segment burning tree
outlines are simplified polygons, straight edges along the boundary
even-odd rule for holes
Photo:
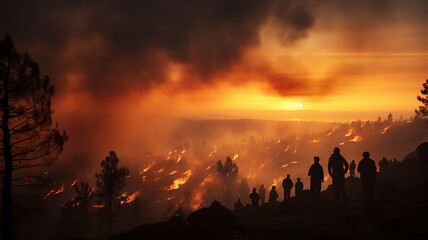
[[[238,175],[238,166],[232,160],[229,156],[228,156],[224,164],[225,165],[223,165],[220,159],[217,163],[217,172],[220,177],[222,180],[222,186],[224,201],[225,202],[232,200],[232,192],[235,192],[230,188],[234,187],[234,183]]]
[[[100,203],[104,204],[107,208],[108,214],[108,233],[111,234],[112,214],[112,208],[114,201],[121,198],[121,191],[125,185],[125,177],[129,175],[129,170],[125,167],[118,168],[117,163],[118,165],[119,160],[115,152],[111,150],[108,157],[100,163],[102,169],[100,173],[95,175],[97,179],[97,183],[96,184],[97,188],[96,195],[98,196]]]
[[[415,110],[416,114],[420,117],[425,118],[428,116],[428,78],[424,84],[423,82],[423,89],[421,89],[421,92],[422,96],[417,96],[418,101],[422,102],[423,106],[419,106],[419,110]]]
[[[2,203],[2,235],[3,239],[12,239],[12,186],[26,186],[29,179],[25,176],[21,176],[22,172],[16,171],[30,168],[50,165],[56,160],[63,149],[67,136],[65,132],[60,132],[58,128],[58,124],[53,125],[51,116],[53,112],[51,108],[51,98],[54,92],[54,87],[51,85],[48,77],[41,78],[39,72],[38,64],[32,60],[28,54],[19,54],[14,47],[10,36],[8,35],[0,43],[0,114],[1,118],[2,157],[1,161],[4,162],[3,176]]]

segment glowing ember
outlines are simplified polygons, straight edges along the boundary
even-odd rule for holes
[[[296,153],[298,148],[297,145],[296,146],[293,152],[291,153],[294,154]]]
[[[172,185],[167,188],[167,192],[168,191],[180,188],[182,185],[186,183],[192,174],[192,172],[190,169],[184,173],[185,177],[181,178],[179,178],[175,179]]]
[[[321,141],[318,139],[314,139],[309,142],[313,143],[318,143]]]
[[[209,170],[211,167],[209,164],[206,168],[206,170]]]
[[[78,181],[78,179],[77,179],[75,180],[74,180],[72,184],[69,186],[73,187]]]
[[[177,162],[178,164],[181,160],[181,155],[179,155],[179,157],[177,158]]]
[[[233,160],[236,160],[239,156],[239,154],[234,154]]]
[[[329,136],[333,134],[334,132],[334,130],[330,130],[326,135],[327,136]]]
[[[281,139],[278,139],[277,141],[278,145],[281,141]]]
[[[180,153],[184,154],[186,151],[184,148],[183,151]]]
[[[286,168],[289,164],[284,164],[280,167],[282,168]]]
[[[289,150],[289,146],[286,146],[285,150],[283,151],[286,152]]]
[[[175,170],[171,172],[167,175],[172,175],[178,172]]]
[[[160,169],[154,172],[156,173],[160,173],[164,172],[165,168],[162,168]]]
[[[214,154],[217,153],[217,148],[214,144],[213,149],[208,156],[209,157],[214,157]]]
[[[64,191],[64,183],[60,188],[56,190],[54,189],[49,192],[43,199],[44,200],[51,195],[55,195],[60,193]]]
[[[298,161],[295,161],[291,162],[291,164],[295,164],[299,162]]]
[[[340,143],[339,144],[339,145],[343,145],[347,142],[345,141]]]
[[[106,206],[103,204],[99,204],[101,205],[94,205],[91,207],[98,208],[103,208]]]

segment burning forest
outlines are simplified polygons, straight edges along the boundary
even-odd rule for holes
[[[215,199],[230,209],[239,197],[244,204],[250,204],[249,190],[262,184],[269,188],[275,185],[282,193],[281,182],[288,173],[293,180],[301,178],[305,189],[309,187],[309,179],[307,172],[314,156],[320,156],[321,164],[325,166],[334,146],[340,146],[343,154],[347,161],[360,160],[362,151],[369,150],[376,162],[383,158],[392,159],[402,159],[415,143],[425,141],[428,135],[424,120],[418,119],[395,121],[389,119],[374,121],[354,121],[311,133],[307,132],[293,133],[287,136],[276,138],[265,136],[249,136],[231,141],[231,139],[212,139],[197,143],[181,143],[169,148],[166,145],[163,152],[147,152],[143,154],[117,155],[118,165],[129,167],[129,172],[123,176],[123,187],[113,199],[113,210],[116,215],[113,224],[116,230],[125,230],[142,223],[155,222],[169,219],[175,211],[180,208],[187,214],[204,207],[208,207]],[[43,193],[33,187],[32,202],[17,202],[29,210],[36,207],[51,208],[51,214],[61,219],[58,223],[61,229],[69,229],[70,234],[78,225],[86,234],[94,234],[93,230],[79,225],[78,221],[72,222],[79,214],[89,214],[91,224],[102,225],[102,219],[107,213],[108,203],[97,195],[97,186],[93,183],[95,179],[62,179],[57,183],[54,170],[42,174],[40,178],[46,181],[44,189],[49,185],[53,188]],[[323,190],[331,183],[331,179],[326,175]],[[28,184],[36,183],[36,180],[28,180]],[[223,124],[220,119],[217,124]],[[69,225],[62,225],[64,221]],[[52,210],[56,208],[61,211]]]

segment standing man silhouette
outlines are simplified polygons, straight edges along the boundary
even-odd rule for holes
[[[269,194],[269,203],[272,204],[276,203],[278,198],[278,194],[275,189],[277,188],[274,186],[272,186],[272,187]]]
[[[258,194],[256,190],[256,188],[253,188],[252,192],[249,197],[251,199],[252,203],[252,205],[253,209],[258,207],[259,203],[259,199],[260,199]]]
[[[296,197],[300,195],[302,193],[303,189],[304,188],[303,183],[302,183],[300,178],[297,178],[297,182],[295,184],[295,195]]]
[[[332,178],[333,182],[334,195],[336,206],[340,206],[340,199],[342,196],[342,203],[344,207],[346,207],[346,203],[345,182],[345,175],[348,170],[349,167],[347,162],[344,157],[340,154],[340,149],[336,146],[333,153],[329,159],[328,166],[328,170],[329,174]]]
[[[283,180],[282,185],[284,189],[284,200],[285,200],[290,198],[290,194],[291,190],[293,187],[293,183],[291,179],[290,180],[290,176],[289,174],[286,176],[288,177]]]
[[[366,209],[369,213],[370,212],[373,199],[374,188],[376,177],[376,166],[375,162],[371,159],[369,158],[370,156],[369,152],[364,152],[363,154],[363,158],[358,165],[358,169],[357,169],[360,174],[360,175],[364,197]]]
[[[324,182],[324,175],[322,166],[319,164],[320,158],[316,156],[314,158],[314,164],[312,164],[307,175],[311,177],[310,184],[310,189],[313,201],[318,201],[321,189],[321,183]]]

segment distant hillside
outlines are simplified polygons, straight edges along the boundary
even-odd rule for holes
[[[428,239],[428,220],[427,216],[428,212],[428,174],[428,142],[421,145],[401,162],[395,163],[379,174],[375,191],[375,209],[372,215],[366,215],[362,201],[360,182],[358,178],[347,178],[346,185],[348,196],[348,209],[337,209],[332,203],[332,194],[331,187],[321,193],[321,202],[315,205],[311,203],[309,193],[305,192],[302,197],[275,205],[266,205],[254,211],[249,207],[239,212],[234,212],[213,204],[210,208],[201,209],[191,214],[186,221],[174,221],[143,225],[133,229],[126,233],[116,235],[108,238],[112,240],[139,239],[268,239],[375,239]]]

